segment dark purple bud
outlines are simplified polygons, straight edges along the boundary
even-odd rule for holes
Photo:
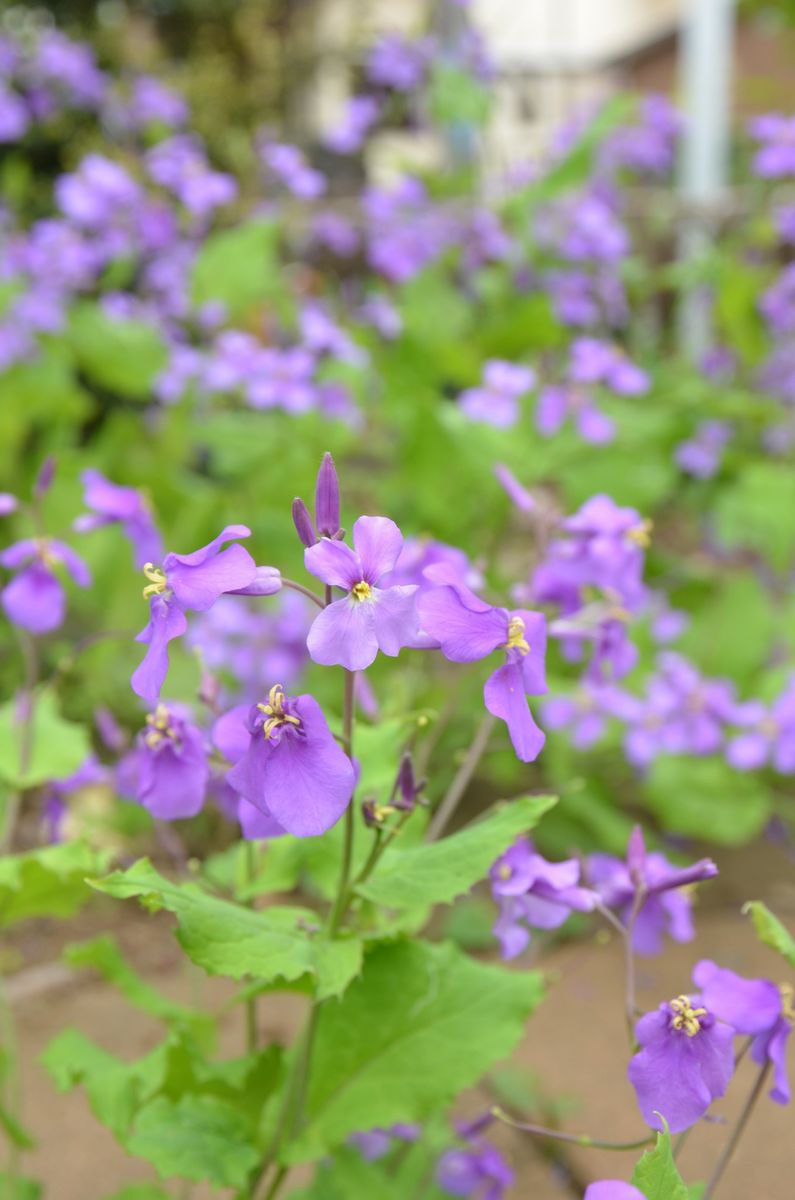
[[[94,713],[94,720],[96,728],[103,743],[109,750],[119,753],[126,747],[128,740],[125,733],[116,720],[112,712],[104,706],[96,709]]]
[[[397,778],[397,790],[399,796],[394,803],[394,807],[402,811],[412,811],[416,805],[418,796],[424,786],[424,781],[416,781],[411,754],[407,752],[403,755],[400,765]]]
[[[317,477],[315,501],[315,517],[317,528],[320,534],[327,537],[334,537],[340,526],[340,493],[338,477],[332,454],[325,452]]]
[[[54,478],[56,467],[56,459],[52,456],[48,456],[42,465],[34,485],[33,493],[35,498],[39,499],[49,490]]]
[[[299,498],[295,498],[292,507],[292,515],[294,524],[300,540],[305,547],[310,548],[318,542],[309,512],[304,502]]]
[[[375,800],[371,799],[362,802],[361,809],[364,822],[368,828],[374,828],[379,826],[383,823],[382,818],[379,814]]]
[[[702,859],[688,867],[670,869],[663,877],[647,884],[647,891],[649,895],[693,884],[714,877],[719,873],[717,867],[711,859]]]

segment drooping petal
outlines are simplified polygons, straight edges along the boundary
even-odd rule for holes
[[[47,633],[59,627],[63,620],[65,609],[65,596],[61,583],[44,564],[37,560],[33,562],[10,581],[1,594],[3,608],[11,621],[18,626],[38,635]]]
[[[0,554],[0,565],[13,570],[23,565],[30,560],[38,557],[40,553],[40,543],[35,539],[24,539],[5,548]]]
[[[708,960],[701,960],[693,970],[693,979],[703,996],[705,1005],[720,1020],[732,1026],[736,1032],[747,1035],[756,1035],[770,1030],[779,1018],[781,1011],[781,996],[776,983],[762,979],[747,979]]]
[[[376,584],[381,578],[395,567],[403,546],[403,537],[396,523],[389,518],[377,516],[361,516],[353,525],[353,542],[364,571],[363,578],[371,584]]]
[[[246,549],[238,545],[233,545],[196,565],[186,565],[175,555],[167,555],[164,565],[168,582],[180,607],[200,612],[207,611],[222,594],[242,589],[254,583],[257,570],[254,560]]]
[[[146,755],[143,759],[138,786],[138,799],[157,818],[167,820],[191,817],[200,811],[204,801],[209,775],[209,767],[198,737],[189,735],[178,750],[167,745],[159,754]]]
[[[791,1092],[787,1069],[787,1055],[788,1041],[793,1029],[793,1023],[783,1015],[777,1022],[772,1031],[756,1038],[751,1052],[753,1060],[762,1066],[767,1058],[774,1067],[774,1085],[769,1094],[771,1099],[778,1104],[785,1105],[790,1102]]]
[[[526,610],[517,610],[511,613],[512,617],[521,619],[524,623],[524,637],[530,648],[529,652],[523,655],[520,661],[521,665],[524,690],[527,695],[542,695],[548,692],[545,667],[546,645],[546,620],[543,614]]]
[[[224,714],[215,721],[212,728],[212,739],[213,743],[230,763],[234,764],[247,752],[251,738],[249,723],[250,706],[245,704],[236,706]]]
[[[526,762],[535,761],[545,742],[545,735],[536,725],[531,714],[524,692],[521,667],[516,663],[508,663],[496,670],[484,686],[484,699],[487,710],[506,722],[513,746],[520,760]]]
[[[307,645],[310,655],[315,662],[325,666],[340,665],[352,671],[363,670],[371,665],[378,653],[378,640],[375,630],[375,605],[372,600],[359,601],[351,597],[345,597],[324,608],[314,619],[307,638]]]
[[[270,814],[257,807],[241,796],[238,802],[237,814],[243,835],[246,840],[261,840],[284,836],[286,832]]]
[[[505,610],[486,606],[479,599],[477,612],[467,604],[459,589],[447,585],[440,587],[432,587],[420,594],[417,603],[421,627],[431,637],[439,643],[444,656],[453,662],[471,662],[485,657],[507,641],[508,633],[508,615]]]
[[[336,586],[348,591],[358,582],[363,579],[364,569],[358,555],[344,542],[322,538],[314,545],[305,549],[304,560],[306,569],[329,586]]]
[[[420,632],[416,601],[417,585],[393,586],[385,590],[373,589],[372,601],[373,609],[373,625],[378,646],[382,653],[394,657],[405,647],[415,645]]]
[[[239,595],[263,596],[276,594],[281,590],[282,584],[281,574],[278,568],[267,566],[257,566],[254,580],[246,586],[230,591],[226,594]]]
[[[174,603],[156,595],[150,602],[150,622],[136,639],[149,647],[143,660],[131,677],[131,685],[134,692],[153,705],[157,700],[168,670],[168,643],[175,638],[183,635],[187,628],[187,620],[183,611]]]

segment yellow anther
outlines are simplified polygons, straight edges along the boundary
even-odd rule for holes
[[[42,563],[51,568],[57,566],[60,561],[59,557],[51,549],[51,539],[44,537],[36,538],[37,552]]]
[[[149,727],[144,736],[144,741],[148,747],[155,749],[168,739],[176,739],[178,731],[171,725],[170,716],[167,708],[160,703],[153,713],[146,715],[146,723]]]
[[[626,538],[642,549],[646,549],[650,546],[651,540],[651,532],[653,528],[653,522],[649,519],[645,519],[637,525],[626,531]]]
[[[355,600],[361,602],[370,599],[372,591],[370,584],[363,579],[355,584],[351,590],[351,594]]]
[[[507,649],[517,649],[523,655],[529,653],[530,647],[524,636],[525,630],[525,621],[516,615],[510,619],[508,627],[508,640],[504,647]]]
[[[145,576],[150,582],[143,590],[143,597],[147,599],[154,595],[161,594],[167,590],[167,583],[165,575],[161,568],[157,568],[151,563],[146,563],[143,568],[143,572]]]
[[[274,730],[285,723],[300,727],[300,719],[286,712],[284,707],[285,699],[282,685],[277,684],[272,686],[269,691],[267,704],[258,703],[257,708],[268,718],[263,725],[263,732],[266,739],[270,738]]]
[[[791,984],[787,983],[782,983],[779,987],[782,1003],[782,1015],[790,1022],[795,1024],[795,990]]]
[[[507,864],[503,864],[498,870],[497,873],[499,878],[503,880],[507,880],[511,878],[512,872],[511,868]]]
[[[700,1018],[707,1015],[707,1010],[703,1008],[693,1008],[688,995],[682,995],[670,1001],[670,1007],[675,1014],[672,1024],[673,1028],[684,1031],[687,1036],[691,1038],[697,1035],[701,1028]]]

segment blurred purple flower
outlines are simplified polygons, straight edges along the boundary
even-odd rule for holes
[[[758,144],[752,165],[756,175],[766,179],[780,179],[795,175],[795,116],[787,116],[777,113],[770,113],[752,118],[748,123],[748,130],[751,136]]]
[[[502,360],[491,359],[484,363],[482,386],[465,390],[459,397],[459,404],[463,412],[472,420],[484,422],[501,429],[507,429],[515,424],[519,415],[518,400],[534,386],[535,375],[531,368]]]
[[[210,772],[203,734],[191,721],[189,713],[183,706],[160,704],[146,719],[146,728],[137,737],[135,746],[121,762],[117,771],[117,784],[121,793],[137,800],[158,819],[171,820],[190,817],[199,812],[204,802]]]
[[[680,444],[676,449],[674,457],[676,462],[683,471],[699,479],[711,479],[720,468],[724,448],[731,438],[732,430],[728,422],[717,420],[708,420],[700,423],[692,438]]]
[[[7,615],[13,623],[33,634],[49,633],[60,626],[64,618],[66,599],[62,585],[53,568],[63,566],[76,585],[87,589],[91,583],[91,575],[85,563],[67,544],[52,538],[23,539],[0,552],[0,566],[19,571],[0,593],[0,600]]]
[[[112,483],[99,471],[90,469],[82,473],[82,480],[85,488],[84,501],[92,513],[79,516],[74,523],[75,531],[86,532],[111,524],[119,523],[133,547],[135,565],[143,570],[145,563],[160,560],[163,552],[162,541],[153,520],[150,509],[141,492],[134,488],[120,486]]]
[[[362,146],[366,137],[379,118],[382,106],[374,97],[365,95],[355,95],[349,99],[339,123],[326,134],[324,141],[327,148],[340,155],[350,155],[356,153]]]
[[[576,858],[556,863],[549,862],[537,853],[529,839],[521,838],[495,862],[490,871],[492,892],[500,907],[500,913],[493,932],[500,942],[502,958],[511,959],[523,952],[530,940],[530,929],[555,929],[560,927],[573,911],[591,912],[598,898],[594,892],[579,885],[580,865]]]

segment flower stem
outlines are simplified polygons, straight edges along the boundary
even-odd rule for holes
[[[626,973],[626,987],[625,1006],[628,1034],[631,1047],[635,1045],[634,1027],[637,1016],[636,999],[635,958],[633,944],[634,929],[641,909],[646,898],[646,891],[642,885],[638,884],[624,934]]]
[[[354,828],[354,804],[352,798],[345,813],[344,839],[340,878],[335,901],[329,919],[328,931],[330,938],[335,936],[344,917],[350,896],[349,884],[353,854]],[[352,759],[356,672],[344,671],[344,702],[342,739],[343,747],[348,757]]]
[[[703,1194],[702,1200],[712,1200],[717,1186],[737,1147],[756,1104],[764,1088],[767,1076],[770,1069],[770,1063],[768,1059],[762,1066],[730,1137],[715,1167]]]
[[[486,714],[482,720],[470,745],[468,752],[451,785],[432,818],[427,831],[426,840],[430,842],[438,838],[453,815],[468,786],[487,747],[490,736],[496,720],[491,714]]]
[[[33,638],[23,631],[17,631],[24,664],[24,672],[22,700],[25,706],[19,741],[19,778],[24,780],[30,766],[34,747],[35,721],[35,694],[39,673],[39,665],[36,644]],[[0,855],[9,851],[13,842],[15,828],[25,786],[21,785],[8,793],[0,833]]]
[[[515,1129],[530,1133],[536,1136],[569,1143],[589,1148],[623,1152],[633,1151],[651,1144],[654,1139],[651,1135],[631,1142],[611,1142],[593,1138],[588,1135],[571,1134],[537,1125],[519,1122],[515,1120],[498,1107],[494,1107],[490,1110],[495,1118]]]
[[[246,1052],[251,1055],[257,1051],[257,996],[253,994],[248,996],[245,1003],[246,1019]],[[247,885],[252,885],[256,877],[256,844],[247,840],[244,844],[245,862],[245,877]],[[248,902],[248,907],[254,908],[254,899],[253,894]]]
[[[298,592],[310,600],[320,608],[325,607],[323,599],[312,590],[297,582],[282,576],[282,586]]]

